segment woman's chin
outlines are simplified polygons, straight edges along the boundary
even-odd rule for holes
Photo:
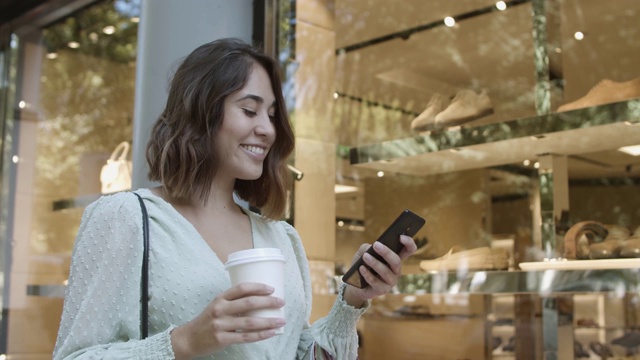
[[[258,172],[260,173],[251,173],[243,174],[243,176],[238,177],[239,180],[243,180],[248,181],[258,180],[262,175],[262,171]]]

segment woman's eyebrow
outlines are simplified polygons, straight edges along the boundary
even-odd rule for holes
[[[248,94],[237,100],[236,102],[240,102],[248,99],[253,100],[259,103],[263,103],[264,101],[264,99],[258,95]]]
[[[251,100],[253,100],[260,104],[264,103],[264,99],[258,95],[248,94],[237,100],[236,101],[236,102],[240,102],[248,99]],[[271,107],[275,106],[276,105],[276,101],[274,100],[271,105]]]

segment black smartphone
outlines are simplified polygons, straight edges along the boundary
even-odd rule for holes
[[[403,246],[399,239],[400,235],[406,235],[412,237],[420,230],[425,223],[426,220],[409,210],[404,210],[380,236],[377,240],[388,247],[397,254],[400,252]],[[360,266],[364,264],[364,260],[361,256],[342,277],[343,282],[359,288],[363,288],[369,285],[358,270]],[[373,246],[366,251],[379,260],[386,263],[382,257],[374,251]]]

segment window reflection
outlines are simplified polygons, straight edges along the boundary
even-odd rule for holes
[[[55,342],[63,300],[61,294],[68,276],[70,256],[84,206],[101,194],[101,169],[118,144],[131,141],[136,61],[137,31],[140,13],[139,0],[109,0],[96,3],[41,29],[19,29],[16,46],[20,61],[12,64],[17,76],[16,98],[17,118],[6,120],[14,126],[12,148],[4,148],[11,153],[12,173],[3,172],[3,179],[15,178],[15,185],[3,199],[3,207],[10,206],[6,229],[11,232],[7,238],[12,239],[10,271],[5,277],[5,283],[9,288],[8,306],[6,347],[8,355],[28,353],[49,358]]]

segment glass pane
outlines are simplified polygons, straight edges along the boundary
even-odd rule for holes
[[[12,162],[3,173],[3,179],[16,177],[8,196],[3,196],[3,209],[8,209],[6,238],[12,243],[9,282],[9,298],[7,354],[50,357],[55,342],[62,307],[64,287],[68,275],[71,252],[84,206],[104,192],[104,166],[120,142],[132,142],[132,128],[139,0],[108,0],[85,8],[48,26],[38,29],[18,29],[16,39],[19,62],[14,66],[18,73],[15,105],[18,112],[12,128],[13,143],[5,143],[5,159],[9,156]]]
[[[603,3],[597,0],[431,1],[340,0],[329,2],[296,1],[295,44],[295,94],[296,164],[306,175],[295,188],[296,224],[317,272],[316,298],[321,299],[327,285],[322,283],[333,259],[337,276],[347,269],[360,243],[373,241],[405,207],[427,218],[426,226],[414,237],[421,249],[405,261],[397,293],[376,299],[359,327],[362,335],[362,359],[410,358],[537,359],[596,357],[609,348],[615,356],[624,356],[623,338],[638,326],[637,284],[640,225],[640,159],[617,149],[640,144],[640,81],[639,2],[628,0]],[[579,272],[541,271],[552,266],[583,266]],[[335,225],[335,245],[326,243],[334,235],[323,232],[330,219]],[[567,250],[578,247],[578,259]]]

